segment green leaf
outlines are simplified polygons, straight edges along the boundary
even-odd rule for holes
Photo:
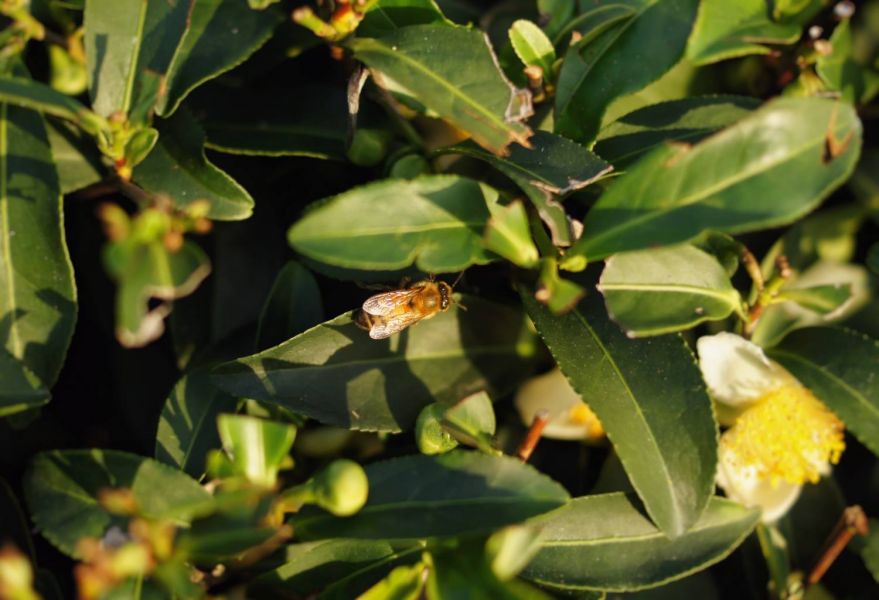
[[[360,596],[360,600],[418,600],[423,592],[425,566],[422,562],[415,565],[395,567],[387,576]]]
[[[832,313],[852,297],[851,284],[842,284],[836,285],[830,284],[803,288],[792,288],[783,291],[776,297],[780,300],[794,302],[805,308],[824,315]]]
[[[704,65],[731,58],[754,54],[768,54],[772,49],[762,44],[793,44],[801,36],[801,27],[795,23],[776,22],[771,19],[769,9],[765,0],[738,0],[734,3],[723,0],[703,0],[697,21],[687,48],[687,58],[697,65]]]
[[[632,337],[655,335],[688,329],[704,321],[724,319],[734,312],[742,313],[743,301],[739,293],[732,285],[725,269],[714,257],[693,246],[682,245],[664,248],[616,254],[608,259],[598,286],[604,296],[609,314]]]
[[[235,412],[237,404],[237,399],[219,390],[211,382],[208,370],[196,370],[183,376],[176,384],[166,400],[160,415],[156,438],[155,459],[178,468],[195,478],[200,478],[205,472],[205,460],[208,450],[219,448],[221,443],[217,428],[217,416],[224,412]]]
[[[183,209],[196,200],[208,200],[211,207],[206,217],[217,220],[240,220],[248,218],[252,213],[254,202],[249,193],[224,172],[211,163],[204,154],[204,133],[198,124],[188,112],[180,110],[171,118],[159,124],[159,141],[146,158],[134,170],[133,179],[148,192],[169,197],[177,208]]]
[[[537,7],[541,22],[546,22],[544,29],[550,37],[555,38],[557,33],[561,30],[574,15],[576,8],[575,2],[568,0],[537,0]]]
[[[879,91],[879,73],[868,65],[862,64],[856,61],[853,55],[853,37],[849,20],[844,20],[836,26],[830,38],[831,53],[827,54],[819,54],[815,67],[817,73],[830,90],[839,92],[843,100],[852,103],[859,103],[866,102]]]
[[[600,22],[595,30],[586,33],[583,38],[568,50],[559,74],[555,107],[555,131],[582,143],[591,143],[597,135],[604,112],[613,100],[639,90],[659,78],[676,64],[682,56],[696,16],[698,0],[629,0],[612,7],[621,9],[619,18]],[[589,12],[597,13],[608,11],[611,7],[601,6]]]
[[[416,455],[373,463],[365,467],[370,484],[370,495],[366,505],[354,517],[338,518],[317,509],[306,509],[292,517],[298,535],[305,540],[343,535],[350,538],[397,539],[411,539],[487,532],[543,513],[563,505],[568,501],[568,494],[561,486],[529,466],[511,457],[487,455],[480,453],[455,450],[441,455]]]
[[[632,111],[603,128],[599,134],[594,148],[595,152],[618,168],[627,168],[655,147],[667,141],[697,143],[718,130],[733,124],[759,106],[759,101],[752,98],[737,96],[703,96],[663,102]]]
[[[522,525],[510,525],[492,534],[487,541],[485,550],[490,563],[490,567],[495,576],[502,580],[506,580],[515,576],[529,563],[539,550],[542,542],[542,531],[540,527],[532,524]]]
[[[0,348],[0,389],[0,418],[31,409],[47,403],[50,397],[49,391],[36,376],[19,360],[4,349]]]
[[[101,129],[107,127],[106,122],[76,100],[51,88],[44,84],[25,77],[0,77],[0,101],[24,108],[27,108],[73,122],[84,130],[94,135]]]
[[[780,363],[846,423],[848,429],[875,454],[879,454],[879,380],[875,377],[879,369],[879,342],[867,336],[851,331],[837,328],[815,327],[795,331],[787,335],[777,347],[768,350],[769,356]]]
[[[58,173],[61,194],[69,194],[101,181],[108,169],[103,165],[100,154],[97,150],[93,139],[85,135],[70,125],[59,121],[50,120],[46,123],[48,136],[56,169]]]
[[[531,149],[512,145],[507,156],[499,157],[480,148],[471,141],[437,150],[439,154],[461,154],[487,162],[508,177],[524,191],[550,230],[555,244],[568,246],[575,239],[570,230],[569,220],[563,207],[555,198],[587,186],[611,171],[613,167],[582,146],[564,137],[543,131],[537,131],[530,139]]]
[[[37,112],[0,103],[0,242],[0,338],[6,351],[21,362],[47,388],[54,384],[60,371],[74,330],[77,301],[72,266],[66,246],[62,212],[62,198],[43,119]],[[9,375],[15,377],[17,394],[35,386],[36,382],[9,363]]]
[[[513,48],[520,60],[527,66],[536,66],[541,68],[545,78],[549,79],[553,76],[552,68],[556,58],[555,49],[546,34],[533,22],[523,19],[519,19],[513,23],[508,33]]]
[[[230,459],[236,473],[241,475],[252,483],[266,487],[272,487],[276,484],[278,471],[289,461],[289,453],[295,438],[296,428],[291,425],[245,415],[221,414],[217,420],[217,427],[223,444],[223,448]]]
[[[555,259],[550,258],[544,259],[539,277],[535,298],[547,306],[553,314],[563,314],[572,309],[586,293],[584,288],[559,276],[558,267]]]
[[[586,216],[582,236],[568,253],[584,255],[590,262],[617,253],[689,241],[709,228],[734,234],[787,224],[810,211],[851,173],[859,155],[861,126],[852,106],[818,98],[782,98],[770,102],[732,126],[694,146],[668,144],[653,150],[613,184]]]
[[[525,146],[532,131],[521,122],[531,114],[530,96],[515,89],[505,78],[497,66],[496,59],[484,33],[475,30],[430,24],[410,26],[393,31],[379,38],[356,38],[348,43],[356,58],[378,73],[378,82],[384,86],[401,87],[429,109],[471,135],[475,141],[485,148],[498,154],[505,154],[513,141]]]
[[[492,441],[496,428],[496,420],[491,398],[483,391],[464,398],[451,406],[443,413],[442,425],[457,441],[477,448],[485,452],[493,453]]]
[[[692,353],[679,336],[667,336],[636,340],[628,338],[607,317],[600,299],[590,296],[576,309],[562,316],[555,316],[524,292],[522,298],[528,312],[559,366],[573,387],[599,418],[651,518],[671,538],[681,536],[698,520],[713,490],[717,450],[717,430],[711,405]]]
[[[304,597],[323,590],[322,596],[348,598],[357,596],[372,585],[380,577],[392,569],[395,564],[418,561],[424,545],[417,543],[394,544],[381,540],[331,539],[285,546],[282,558],[283,564],[255,578],[247,589],[257,598],[272,591],[291,593]]]
[[[539,260],[539,254],[537,248],[531,238],[527,214],[522,203],[518,201],[513,201],[508,206],[489,205],[492,215],[487,224],[484,237],[485,247],[519,266],[527,268],[532,266]]]
[[[639,507],[636,499],[621,493],[576,498],[567,506],[538,521],[543,527],[542,549],[521,574],[524,578],[554,590],[571,593],[586,590],[631,591],[658,586],[693,573],[721,560],[731,553],[753,529],[759,520],[759,510],[745,508],[734,502],[716,497],[711,499],[703,515],[686,533],[675,539],[670,539],[650,522]]]
[[[287,238],[295,250],[315,260],[332,265],[357,269],[396,270],[415,264],[421,271],[436,273],[460,271],[474,264],[484,264],[492,260],[482,244],[482,233],[489,216],[488,204],[496,202],[497,192],[470,179],[447,175],[434,175],[408,180],[384,180],[358,187],[318,204],[290,228]]]
[[[212,0],[191,0],[191,6],[184,31],[168,68],[164,94],[159,97],[156,108],[157,114],[167,117],[176,111],[182,101],[194,88],[242,63],[267,41],[282,18],[277,11],[252,11],[241,2],[228,2]]]
[[[210,264],[205,254],[197,244],[187,239],[179,250],[171,252],[159,240],[145,244],[130,238],[122,242],[112,244],[105,249],[105,262],[112,277],[119,282],[116,298],[116,334],[119,342],[128,347],[142,346],[160,337],[164,330],[163,320],[170,308],[164,304],[150,310],[149,299],[173,300],[191,294],[210,272]]]
[[[434,401],[452,402],[477,391],[486,390],[495,397],[512,388],[529,372],[536,353],[535,340],[519,310],[473,297],[463,297],[467,312],[455,307],[386,340],[373,340],[353,322],[349,312],[305,332],[275,348],[219,366],[214,371],[215,384],[235,395],[276,403],[327,424],[362,430],[400,431],[412,427],[421,408]]]
[[[125,529],[126,518],[114,517],[99,504],[97,497],[101,490],[125,488],[130,489],[137,504],[139,514],[150,518],[171,520],[179,524],[187,524],[194,512],[210,506],[211,496],[191,478],[177,470],[150,459],[119,451],[93,449],[89,450],[56,450],[37,454],[24,478],[24,490],[30,514],[40,533],[61,551],[77,559],[76,542],[84,536],[101,538],[111,526],[116,525]]]
[[[486,560],[483,548],[476,544],[461,544],[452,550],[431,553],[431,567],[427,572],[426,597],[438,600],[452,600],[465,598],[475,600],[550,600],[550,596],[526,583],[516,579],[503,581],[496,577]]]
[[[377,0],[369,7],[356,31],[359,37],[378,37],[404,27],[430,23],[454,25],[445,18],[441,10],[434,0]]]
[[[260,316],[257,332],[257,348],[262,349],[275,346],[324,321],[320,290],[310,271],[297,262],[291,260],[285,265],[276,278]]]

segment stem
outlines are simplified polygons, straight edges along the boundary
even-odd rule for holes
[[[549,420],[549,415],[548,411],[544,409],[537,412],[527,433],[526,436],[520,445],[517,452],[517,457],[524,462],[528,461],[539,441],[542,432]]]
[[[808,575],[807,583],[812,586],[820,580],[855,534],[863,536],[869,532],[868,520],[862,508],[858,504],[844,509],[842,515],[826,541],[822,551]]]

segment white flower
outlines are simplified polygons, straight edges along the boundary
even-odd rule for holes
[[[596,441],[604,438],[604,430],[595,415],[572,388],[560,370],[556,368],[542,375],[531,378],[520,387],[516,395],[515,405],[524,424],[530,425],[538,411],[545,410],[549,412],[549,421],[542,433],[543,437],[566,440],[579,440]]]
[[[804,482],[817,482],[821,475],[829,473],[831,463],[837,462],[844,447],[842,422],[781,366],[767,358],[760,347],[736,335],[726,332],[700,338],[697,343],[702,373],[710,394],[717,403],[719,420],[730,427],[723,433],[720,440],[717,482],[730,498],[743,504],[762,508],[764,522],[772,522],[783,516],[796,500]]]

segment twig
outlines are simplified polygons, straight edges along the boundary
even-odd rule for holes
[[[539,441],[543,430],[547,424],[549,419],[549,412],[546,410],[540,410],[535,415],[526,436],[520,445],[517,451],[517,457],[524,462],[528,461]]]
[[[861,506],[855,505],[846,508],[824,545],[822,552],[809,573],[807,580],[809,585],[814,585],[820,580],[855,534],[866,535],[869,531],[868,519]]]

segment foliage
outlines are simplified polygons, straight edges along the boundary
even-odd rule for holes
[[[879,591],[877,536],[866,525],[879,523],[879,157],[876,141],[879,85],[879,1],[745,0],[355,0],[0,0],[0,598],[423,598],[681,597],[862,598]],[[851,542],[836,559],[827,538]]]

